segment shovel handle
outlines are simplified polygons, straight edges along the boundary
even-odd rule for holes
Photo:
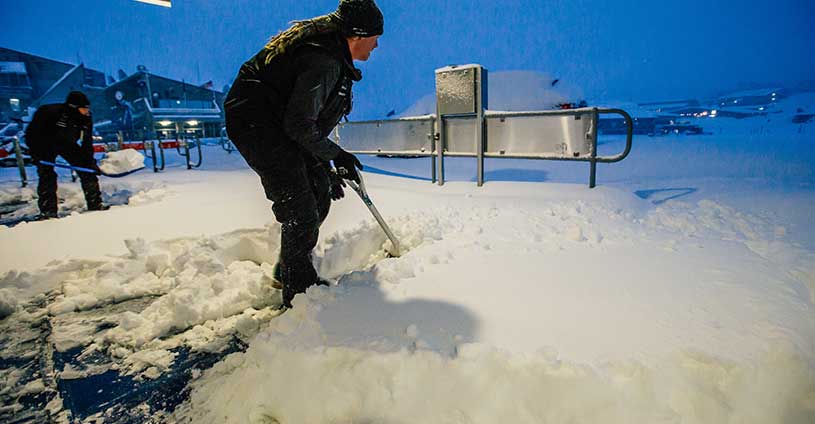
[[[372,214],[391,242],[393,246],[393,251],[389,252],[392,256],[397,257],[401,255],[399,242],[371,200],[366,191],[363,178],[361,174],[359,174],[360,180],[359,184],[352,180],[348,180],[347,182],[352,189],[356,192]]]

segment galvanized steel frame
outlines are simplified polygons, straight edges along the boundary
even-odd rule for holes
[[[595,188],[597,163],[614,163],[625,159],[632,149],[633,131],[633,121],[629,114],[622,109],[610,108],[580,108],[574,109],[547,111],[502,112],[486,111],[482,114],[457,116],[453,115],[446,115],[440,121],[436,115],[431,115],[384,120],[359,121],[340,124],[335,131],[336,140],[342,145],[339,129],[344,126],[368,124],[387,125],[394,122],[415,121],[433,122],[434,134],[427,134],[431,142],[431,151],[419,150],[348,150],[352,153],[371,155],[405,155],[431,158],[431,181],[440,185],[444,185],[444,156],[477,158],[477,179],[479,187],[484,182],[484,158],[505,158],[586,162],[590,163],[589,188]],[[485,152],[487,132],[485,128],[488,120],[518,117],[563,116],[578,116],[592,113],[594,123],[588,135],[591,145],[590,155],[573,157],[558,155],[536,154],[521,152],[512,152],[500,154]],[[613,156],[597,156],[597,124],[601,114],[618,114],[624,118],[626,125],[626,143],[623,151]],[[476,126],[475,153],[456,153],[447,151],[444,136],[444,121],[448,119],[473,119]]]

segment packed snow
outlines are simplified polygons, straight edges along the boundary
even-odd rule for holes
[[[0,311],[5,323],[49,320],[49,343],[57,353],[79,349],[81,359],[103,354],[113,358],[112,364],[56,367],[53,373],[25,381],[14,369],[2,369],[3,392],[15,398],[53,392],[48,405],[54,416],[70,419],[52,379],[76,380],[114,370],[142,381],[156,380],[179,366],[179,352],[223,352],[234,338],[248,345],[207,368],[193,370],[189,398],[172,411],[142,408],[161,421],[234,423],[385,422],[489,423],[494,422],[808,423],[815,419],[815,233],[809,224],[815,206],[814,127],[763,118],[709,121],[714,134],[636,138],[633,154],[621,163],[598,167],[598,188],[587,188],[587,165],[504,159],[488,160],[484,187],[475,186],[475,161],[457,158],[447,160],[447,182],[443,187],[429,183],[430,160],[365,157],[367,191],[403,245],[400,258],[388,258],[386,236],[353,192],[333,205],[314,256],[318,272],[333,283],[296,296],[293,309],[280,313],[280,293],[270,287],[280,234],[257,178],[237,155],[206,145],[201,169],[187,171],[179,159],[162,173],[143,172],[103,183],[105,197],[120,200],[109,211],[81,213],[81,190],[61,173],[61,220],[24,223],[0,230]],[[2,198],[31,203],[32,189],[15,187],[14,172],[3,170]],[[622,139],[604,136],[602,150],[620,151]]]
[[[133,149],[129,148],[124,150],[106,152],[104,156],[99,163],[99,168],[106,174],[120,174],[136,170],[144,167],[145,156]]]

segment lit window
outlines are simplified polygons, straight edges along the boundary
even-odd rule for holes
[[[19,112],[20,110],[20,100],[16,98],[10,98],[9,100],[10,106],[12,111]]]

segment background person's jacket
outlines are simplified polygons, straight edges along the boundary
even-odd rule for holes
[[[81,145],[82,151],[89,157],[93,157],[93,140],[92,136],[93,126],[91,117],[83,115],[76,109],[61,102],[60,104],[49,104],[39,107],[25,131],[25,142],[34,158],[53,156],[61,151],[60,147],[69,144],[75,144],[82,136]]]

